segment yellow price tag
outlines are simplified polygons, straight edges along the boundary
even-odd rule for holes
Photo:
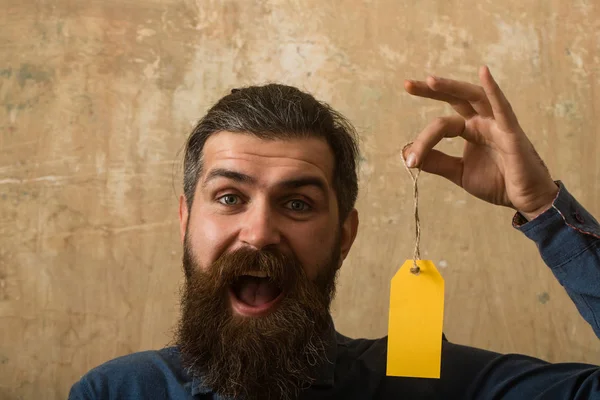
[[[416,260],[417,264],[421,271],[417,274],[412,273],[411,269],[414,264],[413,260],[407,260],[394,276],[391,282],[387,359],[387,376],[396,376],[426,378],[440,378],[444,301],[444,281],[431,260]]]

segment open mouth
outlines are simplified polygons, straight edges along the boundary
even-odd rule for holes
[[[253,271],[240,276],[230,285],[230,291],[233,309],[240,314],[247,316],[259,316],[269,312],[279,301],[283,297],[283,293],[280,287],[273,282],[267,274],[257,271]]]

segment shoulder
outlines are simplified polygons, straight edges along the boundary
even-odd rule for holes
[[[414,379],[386,376],[387,356],[387,337],[375,339],[351,339],[338,334],[338,363],[336,367],[341,373],[338,382],[343,381],[343,376],[351,377],[352,381],[360,382],[360,388],[368,388],[369,398],[376,399],[385,399],[396,398],[400,392],[406,398],[430,399],[435,398],[434,380],[424,379]],[[353,384],[346,381],[349,386]]]
[[[372,339],[358,338],[349,338],[337,332],[337,370],[344,370],[348,373],[353,370],[362,370],[361,374],[379,377],[384,371],[386,359],[387,345],[387,338]]]
[[[387,337],[375,339],[353,338],[346,337],[338,332],[337,337],[338,349],[340,349],[342,354],[346,353],[349,357],[357,359],[374,356],[385,356],[387,348]]]
[[[177,388],[177,390],[185,388],[191,381],[182,369],[178,350],[174,346],[156,351],[149,351],[139,352],[113,359],[89,371],[72,388],[69,396],[69,400],[84,399],[110,399],[115,398],[132,399],[152,397],[158,397],[162,398]]]
[[[146,351],[134,353],[113,359],[89,371],[85,376],[88,377],[117,380],[127,380],[133,377],[141,377],[146,378],[172,374],[181,371],[181,364],[178,350],[174,347],[170,347],[159,350]]]

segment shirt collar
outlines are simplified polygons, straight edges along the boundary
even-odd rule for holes
[[[312,385],[323,387],[333,387],[334,383],[334,377],[337,354],[337,336],[331,315],[329,318],[329,328],[326,334],[325,351],[326,357],[322,364],[317,367],[317,374],[315,380]],[[204,385],[201,378],[195,377],[192,379],[191,392],[192,396],[199,394],[207,394],[212,393],[212,389]]]

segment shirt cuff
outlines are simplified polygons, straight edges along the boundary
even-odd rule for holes
[[[535,241],[539,241],[556,229],[555,223],[559,222],[585,235],[600,238],[600,226],[595,218],[581,206],[573,196],[568,191],[561,181],[555,181],[559,187],[559,191],[551,207],[547,210],[529,222],[524,216],[517,212],[513,218],[513,227],[523,232],[526,236]]]

